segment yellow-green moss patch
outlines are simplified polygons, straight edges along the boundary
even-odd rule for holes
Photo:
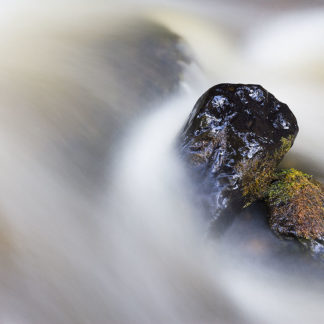
[[[267,198],[271,204],[275,204],[286,203],[290,199],[291,199],[296,195],[304,188],[307,186],[312,187],[315,189],[319,187],[319,184],[310,181],[312,178],[312,176],[292,168],[293,169],[286,169],[279,171],[275,174],[276,181],[269,187],[267,194]]]

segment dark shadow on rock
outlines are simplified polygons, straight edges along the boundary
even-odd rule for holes
[[[298,277],[313,279],[324,279],[324,266],[312,258],[303,247],[299,244],[297,240],[287,240],[279,239],[271,230],[269,226],[269,212],[265,204],[260,201],[243,210],[234,220],[233,223],[223,235],[218,238],[217,242],[222,246],[221,250],[229,254],[228,256],[236,259],[245,264],[251,264],[260,265],[271,271],[280,271]]]

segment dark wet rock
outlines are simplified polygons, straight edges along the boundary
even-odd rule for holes
[[[298,131],[296,119],[286,104],[280,102],[274,96],[259,85],[228,84],[220,84],[211,88],[199,98],[180,136],[180,151],[183,158],[187,163],[189,171],[196,186],[198,200],[207,210],[207,214],[213,220],[222,220],[215,223],[219,229],[231,221],[230,215],[255,201],[264,197],[270,184],[274,177],[275,169],[285,154],[291,147]]]
[[[269,222],[272,230],[278,235],[283,238],[296,239],[310,251],[313,256],[318,257],[324,260],[324,194],[322,185],[311,178],[311,176],[294,169],[289,169],[278,172],[276,181],[270,186],[267,201],[270,211],[270,217]]]

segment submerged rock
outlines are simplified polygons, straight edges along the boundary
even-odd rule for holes
[[[294,169],[289,169],[278,172],[276,181],[270,186],[267,201],[270,211],[270,218],[269,220],[271,228],[279,237],[296,239],[312,252],[311,254],[324,260],[324,194],[322,185],[311,178],[311,176]]]
[[[199,98],[180,136],[180,152],[187,164],[193,180],[196,184],[198,200],[206,209],[212,221],[217,220],[218,228],[231,221],[233,213],[256,200],[264,197],[273,178],[277,166],[285,154],[290,149],[298,132],[297,120],[286,104],[280,102],[274,96],[259,85],[228,84],[220,84],[211,88]]]
[[[184,73],[192,60],[189,47],[181,37],[161,24],[145,18],[130,16],[117,22],[111,22],[110,28],[96,29],[90,33],[91,37],[77,48],[67,52],[78,54],[61,60],[64,65],[59,65],[58,71],[69,71],[56,79],[53,74],[48,77],[51,82],[42,81],[41,86],[51,99],[41,101],[38,108],[32,111],[41,112],[41,122],[45,122],[47,129],[57,132],[47,138],[58,138],[57,142],[41,145],[48,149],[49,154],[44,154],[47,163],[55,168],[59,167],[59,173],[65,175],[65,179],[88,198],[100,194],[111,176],[111,164],[120,148],[120,141],[128,131],[130,126],[149,112],[154,110],[157,105],[167,99],[181,88]],[[42,74],[36,79],[45,80]],[[56,45],[57,40],[55,35],[54,40]],[[30,90],[25,93],[34,93]],[[39,140],[39,135],[34,142]]]

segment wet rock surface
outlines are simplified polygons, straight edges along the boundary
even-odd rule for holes
[[[180,152],[187,165],[197,190],[198,203],[206,208],[208,217],[219,229],[228,224],[231,220],[235,212],[257,200],[264,197],[270,184],[273,179],[275,170],[284,155],[291,147],[298,132],[297,120],[286,104],[280,102],[260,85],[226,84],[220,84],[211,88],[199,98],[180,136]]]
[[[294,169],[289,169],[278,172],[277,179],[270,187],[267,201],[270,211],[270,217],[269,222],[272,230],[280,237],[285,238],[296,239],[317,258],[324,260],[324,194],[322,185],[311,178],[311,176]]]

